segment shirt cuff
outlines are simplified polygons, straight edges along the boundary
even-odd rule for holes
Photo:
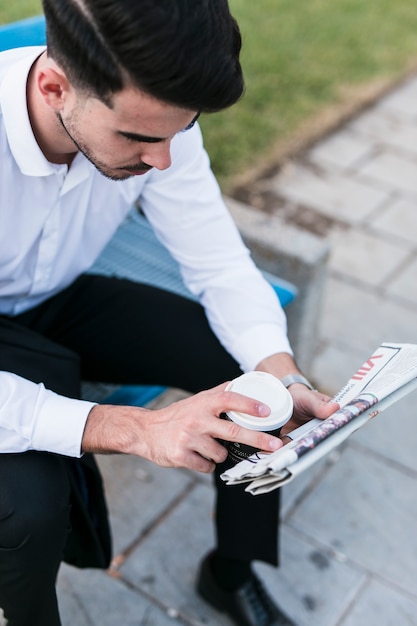
[[[44,388],[43,388],[38,397],[39,411],[32,433],[32,447],[36,450],[47,451],[67,456],[76,457],[82,457],[81,445],[86,422],[90,412],[96,403],[64,397]]]

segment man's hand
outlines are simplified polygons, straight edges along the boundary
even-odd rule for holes
[[[334,413],[339,407],[338,403],[330,402],[331,398],[329,396],[318,391],[313,391],[304,385],[299,383],[295,383],[287,387],[294,400],[294,410],[292,418],[289,421],[281,430],[281,436],[288,435],[291,431],[308,421],[314,418],[325,419]],[[290,374],[296,374],[300,372],[292,356],[287,353],[277,353],[265,359],[257,366],[257,370],[271,373],[280,379]]]
[[[216,464],[224,461],[227,456],[227,449],[219,442],[223,440],[239,442],[271,453],[283,445],[281,440],[265,433],[247,430],[230,421],[221,419],[220,415],[227,411],[243,412],[260,417],[267,417],[270,412],[269,408],[253,399],[230,391],[225,391],[227,382],[217,387],[199,393],[158,410],[150,410],[135,407],[106,405],[96,405],[90,412],[83,435],[82,446],[83,452],[103,453],[116,452],[138,455],[164,467],[182,467],[206,473],[213,471]]]
[[[293,398],[294,404],[294,409],[293,416],[281,430],[281,435],[287,435],[293,430],[313,418],[325,419],[332,415],[340,406],[334,402],[330,402],[331,398],[327,395],[319,392],[310,390],[303,384],[296,383],[291,385],[288,389]]]

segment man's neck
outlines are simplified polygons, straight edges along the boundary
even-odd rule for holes
[[[29,117],[34,136],[38,144],[46,159],[52,163],[61,164],[66,164],[70,166],[77,153],[77,149],[60,124],[55,111],[43,99],[38,86],[38,76],[43,66],[47,61],[47,56],[45,51],[34,63],[29,73],[27,84],[27,104]]]

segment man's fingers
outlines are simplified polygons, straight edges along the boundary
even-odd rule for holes
[[[260,431],[255,431],[244,428],[230,421],[225,421],[224,426],[221,430],[225,433],[219,438],[232,442],[238,442],[265,451],[272,451],[276,450],[282,446],[281,440],[274,436]]]
[[[215,469],[217,464],[219,464],[226,460],[227,456],[227,449],[222,445],[217,442],[216,449],[212,451],[212,456],[205,456],[210,454],[207,450],[202,453],[197,451],[189,454],[186,463],[186,467],[202,473],[212,473]]]
[[[226,447],[222,443],[222,442],[212,438],[213,437],[206,437],[203,442],[200,442],[200,447],[195,451],[202,457],[217,464],[221,463],[226,460],[227,456],[227,451]]]
[[[220,391],[213,395],[213,403],[212,407],[213,413],[219,414],[231,411],[248,414],[258,417],[266,417],[270,415],[270,407],[254,398],[249,397],[233,391],[220,390]]]
[[[186,467],[195,471],[202,473],[213,473],[217,464],[212,460],[206,458],[197,453],[193,453],[190,457],[187,463]]]

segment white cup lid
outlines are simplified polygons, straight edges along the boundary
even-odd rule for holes
[[[233,421],[242,426],[254,430],[265,431],[274,430],[283,426],[291,417],[293,410],[293,403],[292,396],[279,379],[269,373],[257,371],[253,371],[242,375],[231,381],[226,389],[255,399],[267,405],[271,410],[269,417],[258,417],[244,413],[232,411],[227,412],[228,417]]]

